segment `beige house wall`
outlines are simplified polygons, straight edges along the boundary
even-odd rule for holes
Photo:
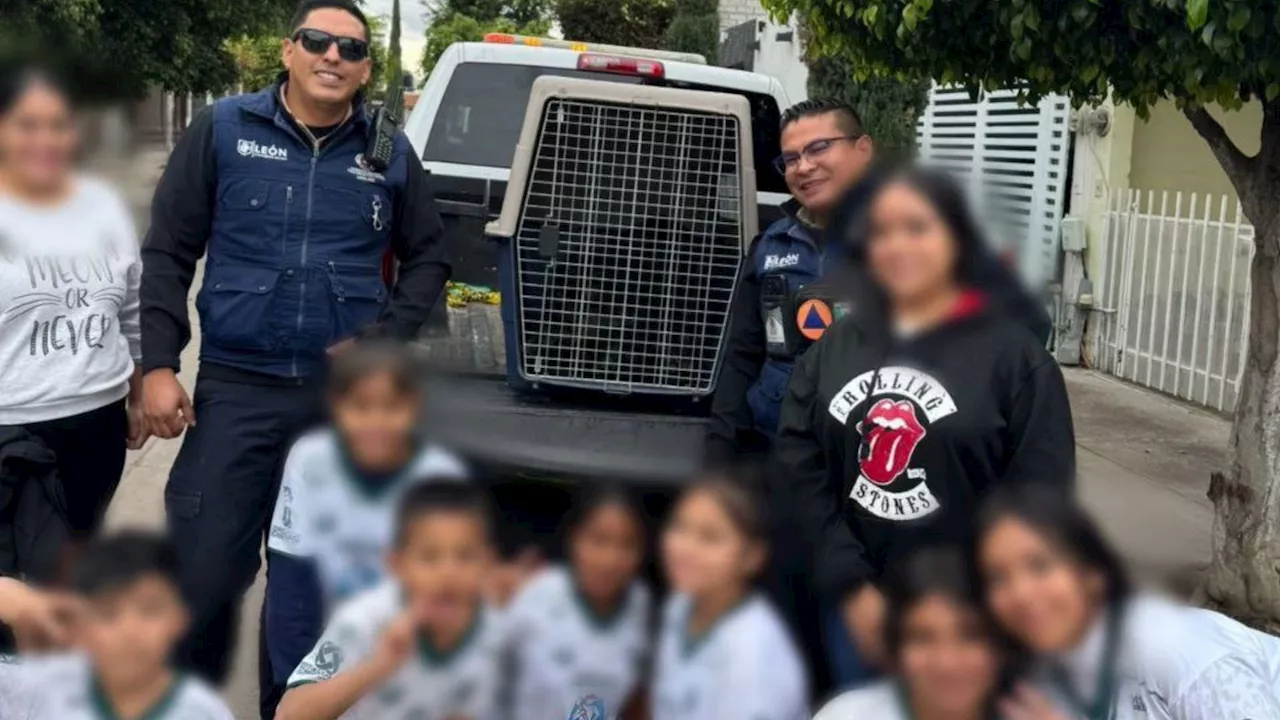
[[[1194,192],[1200,194],[1209,193],[1216,197],[1226,194],[1234,201],[1235,193],[1228,179],[1205,142],[1173,103],[1163,103],[1154,108],[1147,122],[1138,121],[1134,128],[1128,186],[1141,190]],[[1214,106],[1209,110],[1219,121],[1232,139],[1246,154],[1255,154],[1259,148],[1262,119],[1261,103],[1254,102],[1237,111],[1225,111]]]

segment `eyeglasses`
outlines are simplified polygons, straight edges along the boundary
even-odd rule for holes
[[[336,43],[339,55],[342,60],[350,62],[359,62],[365,60],[369,54],[368,42],[357,38],[337,36],[320,30],[312,29],[300,29],[293,35],[293,41],[300,44],[306,52],[317,55],[322,55],[327,52],[330,46]]]
[[[812,160],[822,155],[838,142],[857,140],[863,136],[859,134],[818,139],[807,144],[798,152],[784,153],[773,160],[773,165],[778,172],[785,175],[786,171],[798,165],[801,159]]]

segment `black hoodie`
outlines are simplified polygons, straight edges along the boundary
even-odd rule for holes
[[[969,293],[955,315],[942,325],[903,340],[886,331],[881,313],[855,313],[836,323],[798,362],[783,403],[776,457],[789,481],[801,528],[812,528],[818,591],[838,602],[864,582],[876,582],[889,562],[919,542],[966,538],[978,500],[999,484],[1041,481],[1069,486],[1074,473],[1074,437],[1067,395],[1060,370],[1026,322],[992,296],[982,296]]]

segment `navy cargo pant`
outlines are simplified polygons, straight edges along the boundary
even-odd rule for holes
[[[281,386],[212,379],[203,375],[197,381],[193,404],[197,425],[188,429],[165,490],[167,524],[179,555],[181,585],[191,613],[191,629],[178,650],[178,665],[216,684],[224,681],[233,659],[240,603],[260,568],[261,550],[278,489],[285,456],[294,440],[322,418],[317,384]]]

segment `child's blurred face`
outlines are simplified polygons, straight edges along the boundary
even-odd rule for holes
[[[989,701],[995,691],[998,672],[998,655],[987,629],[975,609],[961,606],[946,598],[935,596],[924,598],[907,611],[903,619],[902,637],[898,657],[899,672],[912,697],[947,716],[975,716],[968,713],[979,710]]]
[[[679,502],[662,541],[663,560],[668,580],[674,590],[696,596],[732,583],[741,584],[749,581],[759,569],[763,561],[763,549],[743,534],[713,495],[703,491],[694,491]]]
[[[90,656],[99,678],[107,685],[128,685],[150,681],[166,666],[172,649],[186,630],[188,617],[177,588],[169,581],[159,576],[143,576],[129,585],[100,593],[88,599],[79,635],[80,643]]]
[[[604,505],[592,511],[571,536],[569,551],[574,573],[581,591],[590,598],[603,601],[611,601],[620,595],[637,574],[643,558],[644,537],[639,522],[628,509],[617,505]]]
[[[481,599],[486,576],[491,567],[492,553],[485,524],[481,518],[465,512],[440,511],[427,514],[417,519],[408,530],[403,544],[391,552],[390,571],[399,581],[406,595],[408,605],[425,626],[456,627],[468,621]]]
[[[390,373],[378,373],[364,378],[357,382],[344,394],[330,398],[330,408],[333,420],[354,462],[363,469],[376,470],[393,469],[404,460],[404,453],[410,442],[418,418],[420,398],[416,393],[405,392],[399,387]]]

